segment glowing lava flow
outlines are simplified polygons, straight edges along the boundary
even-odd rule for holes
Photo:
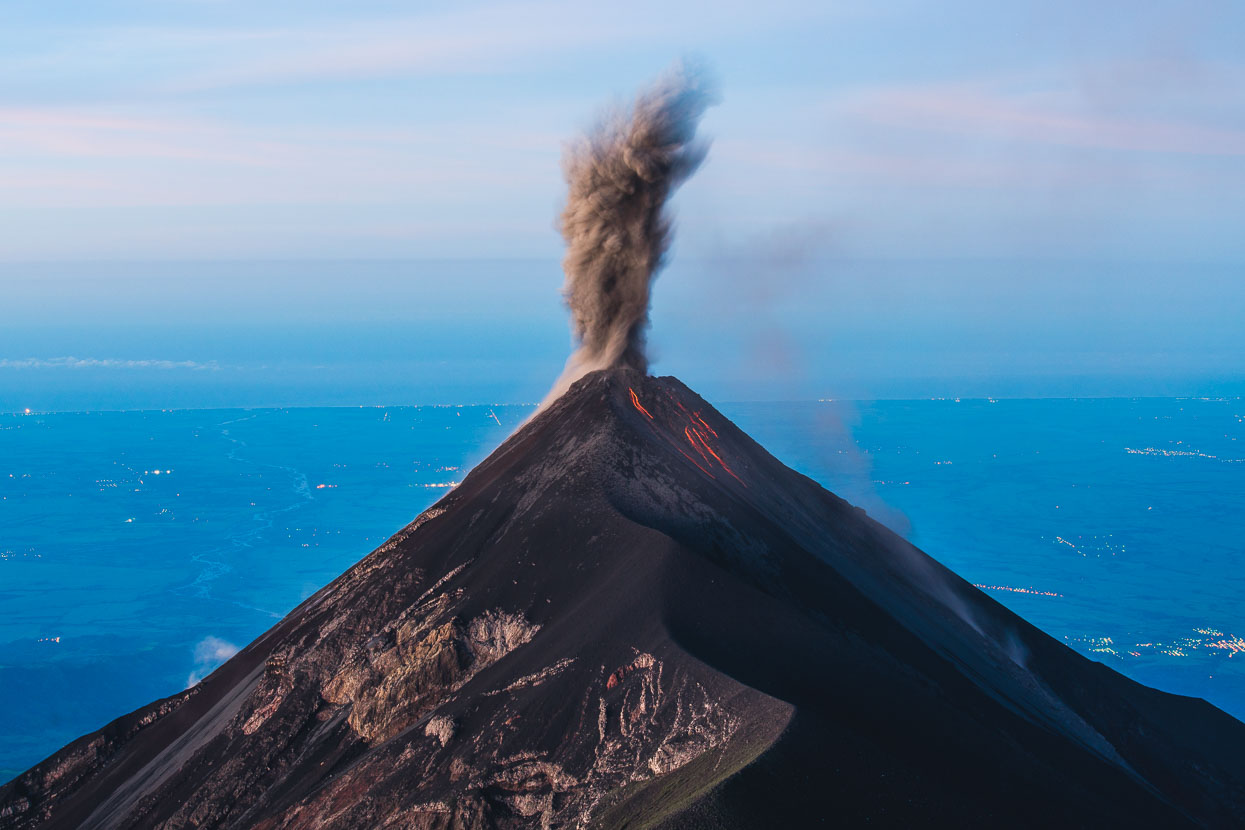
[[[684,432],[688,440],[701,456],[708,462],[706,452],[713,457],[724,470],[742,484],[744,483],[709,444],[706,438],[696,426],[686,426]]]
[[[634,407],[639,411],[645,415],[651,420],[653,416],[648,411],[640,402],[637,395],[632,388],[629,388],[630,397]]]
[[[690,412],[671,394],[671,399],[687,418],[690,423],[683,428],[684,436],[698,455],[701,461],[710,466],[715,462],[728,474],[745,486],[747,485],[731,468],[710,444],[710,438],[717,438],[718,434],[699,414]],[[628,388],[632,406],[653,421],[653,416],[642,404],[633,388]],[[680,453],[707,475],[716,480],[716,475],[697,461],[697,457],[678,447]]]

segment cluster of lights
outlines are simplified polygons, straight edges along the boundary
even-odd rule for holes
[[[4,560],[15,559],[19,557],[24,558],[42,558],[42,554],[35,553],[33,548],[28,548],[27,550],[20,553],[11,549],[0,550],[0,560]]]
[[[1238,653],[1245,652],[1245,639],[1235,635],[1227,635],[1223,632],[1212,628],[1195,628],[1194,631],[1202,637],[1186,637],[1171,643],[1147,642],[1134,644],[1124,652],[1130,657],[1143,657],[1147,653],[1182,658],[1191,656],[1191,652],[1226,652],[1229,659]],[[1093,638],[1079,637],[1072,640],[1076,642],[1085,643],[1087,651],[1098,653],[1108,653],[1121,658],[1125,655],[1115,650],[1112,637]]]
[[[1126,546],[1112,541],[1113,533],[1104,536],[1077,537],[1079,544],[1058,535],[1053,537],[1052,542],[1070,547],[1085,557],[1091,553],[1100,558],[1103,552],[1108,552],[1112,556],[1126,552]]]
[[[1017,587],[997,585],[974,584],[974,587],[985,590],[1001,591],[1022,594],[1052,597],[1063,597],[1063,594],[1049,591],[1045,591],[1030,587]]]
[[[1241,463],[1244,459],[1222,458],[1216,455],[1209,454],[1194,450],[1163,449],[1151,447],[1141,448],[1141,449],[1126,447],[1125,452],[1129,454],[1148,455],[1167,457],[1195,457],[1221,461],[1225,463]]]

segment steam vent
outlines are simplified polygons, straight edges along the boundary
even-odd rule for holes
[[[992,827],[1242,827],[1245,819],[1245,726],[1202,701],[1156,692],[1082,657],[1023,621],[852,506],[780,463],[679,381],[619,368],[588,373],[483,462],[455,490],[195,687],[131,713],[71,744],[0,789],[0,828],[609,828]]]

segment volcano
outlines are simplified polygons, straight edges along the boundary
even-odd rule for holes
[[[1224,827],[1245,825],[1245,726],[1204,701],[1151,690],[1075,653],[1016,616],[854,507],[782,464],[679,381],[621,368],[591,372],[510,438],[447,496],[196,686],[134,712],[71,744],[0,789],[0,827],[422,828],[549,827],[775,828],[817,826]]]

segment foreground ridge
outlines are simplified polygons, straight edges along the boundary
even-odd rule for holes
[[[0,788],[0,828],[206,827],[237,828],[797,827],[814,825],[1077,827],[1232,827],[1245,825],[1245,726],[1203,701],[1160,693],[1086,659],[1031,626],[853,507],[779,462],[679,381],[614,368],[589,374],[502,445],[439,502],[193,688],[135,711],[80,739]]]

